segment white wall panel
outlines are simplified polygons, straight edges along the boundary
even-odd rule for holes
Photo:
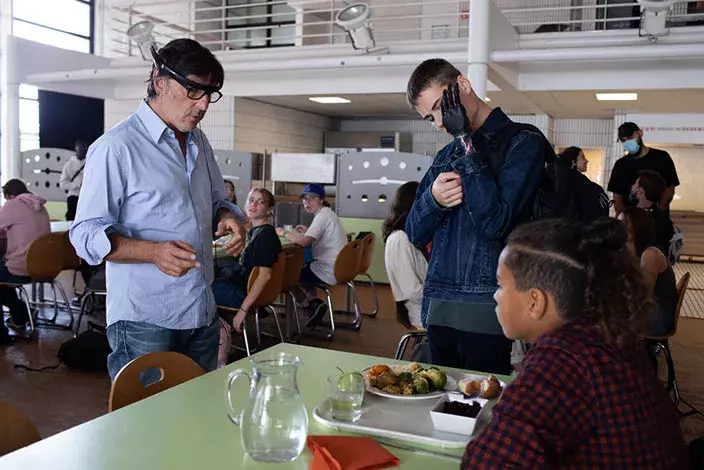
[[[245,98],[236,98],[236,113],[234,133],[236,150],[260,153],[277,151],[282,152],[289,152],[314,153],[323,151],[324,132],[331,129],[331,119],[327,117],[273,105]]]

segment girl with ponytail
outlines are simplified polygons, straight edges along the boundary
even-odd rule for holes
[[[498,262],[497,316],[506,336],[511,339],[523,339],[534,344],[525,357],[516,380],[508,386],[494,409],[491,423],[467,448],[462,468],[619,468],[690,469],[687,452],[674,407],[650,366],[638,333],[648,324],[652,307],[649,293],[637,260],[626,246],[628,236],[624,225],[617,220],[604,218],[587,225],[563,220],[546,220],[520,226],[511,234]]]

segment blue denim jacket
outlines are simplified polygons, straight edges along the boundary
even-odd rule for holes
[[[424,246],[432,242],[431,256],[424,291],[422,317],[425,322],[430,298],[441,300],[480,303],[493,302],[493,294],[496,289],[496,271],[499,253],[497,249],[526,212],[539,186],[544,165],[544,138],[537,133],[523,132],[513,138],[497,180],[487,165],[487,148],[493,136],[511,121],[500,108],[492,111],[483,125],[472,136],[473,149],[468,154],[463,142],[455,140],[440,150],[421,182],[406,224],[407,235],[414,245]],[[431,193],[432,184],[440,173],[456,171],[461,176],[463,191],[463,203],[450,209],[438,205]]]

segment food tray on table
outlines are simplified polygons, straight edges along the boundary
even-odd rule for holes
[[[463,435],[435,430],[431,417],[430,411],[445,395],[435,399],[421,400],[406,400],[382,397],[371,393],[365,393],[362,417],[355,423],[333,420],[329,400],[325,400],[313,410],[313,416],[316,421],[325,426],[340,431],[368,435],[374,437],[386,438],[446,448],[464,448],[473,435],[477,435],[491,421],[491,410],[497,400],[475,399],[482,405],[482,409],[477,418],[477,423],[472,436]],[[462,379],[480,377],[475,375],[463,374],[456,377],[458,381]],[[461,394],[457,392],[447,392],[449,398],[461,398]]]

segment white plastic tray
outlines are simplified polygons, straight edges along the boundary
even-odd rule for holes
[[[340,431],[393,439],[446,448],[464,448],[473,436],[460,435],[446,432],[436,431],[431,420],[430,411],[439,400],[408,401],[382,397],[367,393],[364,399],[362,418],[355,423],[336,421],[331,417],[329,400],[326,400],[313,410],[313,416],[316,421],[325,426]],[[491,418],[491,410],[496,400],[490,400],[482,409],[478,416],[476,425],[473,435],[477,435],[488,423]]]

